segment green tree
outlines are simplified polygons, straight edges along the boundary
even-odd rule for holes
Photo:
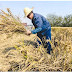
[[[52,27],[72,27],[72,15],[68,15],[63,18],[60,16],[59,16],[52,14],[48,14],[46,18],[47,18],[47,19],[50,23]]]
[[[52,27],[61,26],[62,24],[62,20],[63,20],[61,16],[59,16],[52,14],[48,14],[47,17],[47,19],[50,23]]]
[[[72,27],[72,15],[68,15],[64,17],[63,22],[63,26],[66,27]]]

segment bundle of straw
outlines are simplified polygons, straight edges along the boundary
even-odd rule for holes
[[[6,11],[0,10],[0,31],[7,32],[13,32],[18,31],[25,32],[26,31],[25,27],[21,24],[21,22],[20,18],[13,15],[9,8],[7,8],[7,12],[9,13],[4,12]]]

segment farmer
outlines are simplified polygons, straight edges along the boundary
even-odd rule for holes
[[[50,45],[51,37],[51,26],[49,22],[45,19],[46,18],[41,15],[36,13],[33,13],[33,8],[29,9],[31,8],[25,8],[24,11],[26,17],[32,20],[33,26],[34,24],[35,29],[31,31],[27,30],[27,35],[34,34],[38,33],[37,34],[37,35],[41,40],[44,46],[44,43],[46,44],[45,45],[44,47],[48,48],[47,49],[47,53],[50,54],[51,48],[51,43]],[[44,42],[43,38],[44,39],[45,36],[47,42],[46,42]],[[40,46],[41,43],[38,39],[37,40]],[[47,41],[47,40],[48,40],[49,41]]]

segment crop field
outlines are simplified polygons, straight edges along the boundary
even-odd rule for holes
[[[51,51],[51,55],[47,54],[46,52],[46,48],[42,47],[44,46],[42,45],[37,48],[35,48],[36,42],[37,37],[36,34],[31,34],[33,35],[28,36],[25,34],[26,30],[25,30],[24,26],[22,26],[19,18],[14,16],[11,12],[10,9],[7,9],[8,13],[5,13],[5,12],[1,10],[0,15],[0,71],[23,71],[21,72],[30,71],[69,71],[71,72],[72,70],[72,27],[52,27],[51,30],[51,45],[53,50]]]

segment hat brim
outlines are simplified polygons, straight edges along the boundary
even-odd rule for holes
[[[34,10],[33,9],[32,7],[30,12]],[[25,15],[24,18],[25,18],[29,15]]]

